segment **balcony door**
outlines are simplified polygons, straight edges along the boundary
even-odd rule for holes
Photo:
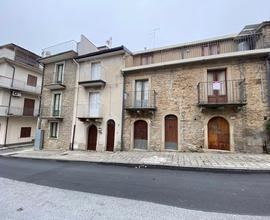
[[[141,108],[148,107],[149,99],[149,84],[148,80],[136,80],[135,83],[135,107]]]
[[[226,70],[222,69],[223,70],[214,70],[208,71],[207,76],[207,89],[208,99],[208,103],[226,103],[227,101],[227,94],[226,75]]]
[[[55,79],[56,83],[62,83],[63,79],[64,65],[64,63],[59,63],[61,64],[56,64],[56,66]]]
[[[52,115],[55,116],[60,116],[61,98],[61,93],[57,93],[53,94],[53,102]]]
[[[90,94],[89,97],[89,116],[92,117],[99,117],[100,109],[100,93],[88,93]]]
[[[24,101],[23,115],[26,116],[32,116],[34,115],[34,111],[35,101],[36,100],[32,99],[25,98]]]

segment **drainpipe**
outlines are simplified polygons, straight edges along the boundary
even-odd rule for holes
[[[74,104],[73,109],[74,109],[72,123],[72,132],[71,139],[70,150],[74,151],[74,141],[75,137],[76,125],[77,117],[76,119],[77,113],[78,98],[79,88],[78,84],[79,80],[79,70],[80,66],[78,62],[74,59],[73,58],[73,62],[77,65],[76,72],[75,90],[74,100]]]
[[[123,151],[124,149],[124,143],[123,133],[124,127],[123,129],[124,125],[124,113],[125,97],[125,91],[126,93],[125,87],[125,83],[126,79],[125,78],[125,74],[122,72],[121,72],[123,77],[123,81],[122,96],[122,111],[121,116],[122,114],[121,127],[121,149],[119,150]]]
[[[267,99],[268,103],[268,108],[270,112],[270,53],[269,53],[267,58],[266,59],[266,67],[267,75],[266,73],[267,81],[267,89],[268,95],[267,93],[268,99],[267,97],[268,101]]]
[[[42,97],[44,82],[45,64],[44,66],[43,64],[42,79],[41,86],[41,90],[39,98],[39,105],[38,116],[37,129],[41,129],[41,121],[42,115],[41,111],[42,107],[41,109],[42,101]]]
[[[9,121],[9,117],[8,117],[10,113],[10,109],[12,94],[12,89],[9,90],[10,92],[8,106],[7,116],[6,123],[5,135],[4,140],[4,146],[6,146],[7,137],[8,129]],[[12,75],[11,88],[13,87],[15,72],[15,66],[14,66],[8,62],[7,63],[13,70]]]

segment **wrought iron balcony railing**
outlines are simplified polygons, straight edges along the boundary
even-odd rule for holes
[[[241,80],[228,80],[224,81],[204,82],[200,82],[197,87],[198,93],[198,105],[203,106],[210,106],[231,105],[242,105],[246,104],[245,80],[239,79]]]
[[[125,98],[124,105],[125,109],[130,110],[135,109],[133,110],[140,109],[152,109],[152,110],[156,109],[156,94],[154,90],[146,90],[142,91],[136,91],[126,92],[125,94]]]

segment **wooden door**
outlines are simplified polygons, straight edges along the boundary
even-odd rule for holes
[[[229,124],[224,118],[220,117],[213,117],[208,123],[208,148],[211,149],[226,150],[230,150],[230,139],[229,128]]]
[[[95,125],[91,125],[89,128],[88,135],[88,145],[87,149],[90,150],[94,150],[94,151],[96,150],[97,140],[97,127]]]
[[[211,70],[210,72],[209,70],[207,75],[208,81],[208,89],[207,87],[208,93],[208,102],[211,103],[226,103],[227,101],[227,97],[226,70]]]
[[[134,148],[143,149],[147,149],[148,135],[148,131],[147,124],[146,122],[142,120],[139,120],[134,123]]]
[[[106,150],[109,151],[114,151],[114,147],[115,131],[115,122],[113,120],[109,120],[107,123],[107,143]]]
[[[26,98],[25,97],[24,102],[23,115],[26,116],[33,116],[34,114],[34,112],[35,100]]]
[[[177,150],[178,148],[178,128],[177,117],[174,115],[167,115],[165,118],[165,149],[170,149]]]

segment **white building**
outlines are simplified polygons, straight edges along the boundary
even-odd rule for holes
[[[9,44],[0,46],[0,147],[12,145],[33,143],[35,131],[37,123],[37,119],[39,112],[39,106],[42,81],[42,70],[37,60],[39,56],[25,49],[14,44]]]

